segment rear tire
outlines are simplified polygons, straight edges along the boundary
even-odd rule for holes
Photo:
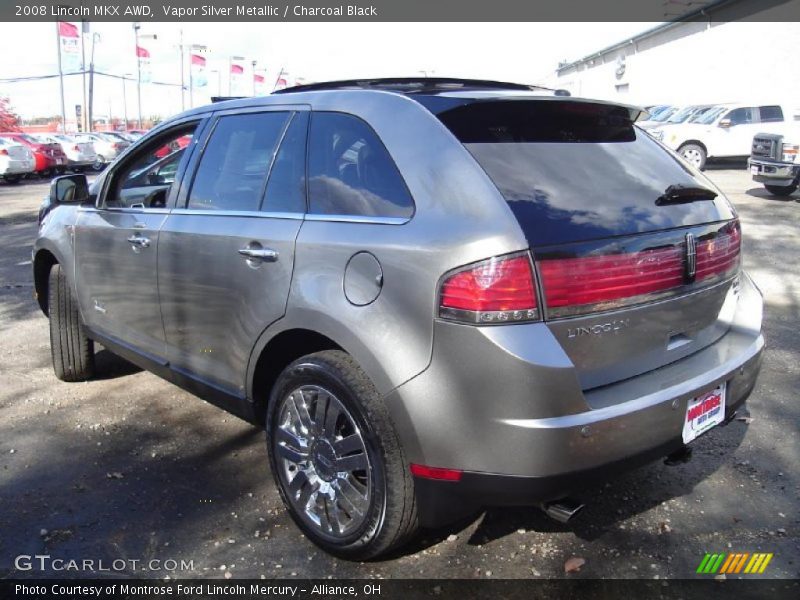
[[[776,196],[781,197],[785,197],[789,196],[793,193],[798,189],[798,184],[791,184],[793,185],[786,186],[764,185],[767,191]]]
[[[707,156],[706,150],[701,146],[697,144],[690,144],[683,144],[678,150],[678,154],[687,162],[699,170],[703,170],[706,164]]]
[[[312,542],[331,554],[351,560],[372,559],[400,546],[414,534],[418,526],[413,480],[396,432],[382,398],[370,380],[350,356],[340,350],[316,352],[296,360],[283,371],[273,387],[268,407],[266,430],[271,469],[283,501],[296,524]]]
[[[9,176],[4,176],[4,179],[6,183],[11,184],[16,184],[20,182],[21,176],[19,175],[11,175]]]
[[[102,171],[105,166],[105,158],[101,155],[97,155],[95,161],[92,166],[92,168],[96,171]]]
[[[84,381],[91,378],[94,373],[94,342],[87,337],[78,308],[65,275],[60,265],[56,263],[49,273],[48,304],[51,352],[54,371],[58,379],[68,382]]]

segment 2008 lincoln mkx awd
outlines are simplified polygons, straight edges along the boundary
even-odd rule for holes
[[[89,186],[81,174],[56,178],[40,212],[40,228],[33,252],[36,297],[49,320],[54,370],[66,382],[92,377],[94,342],[243,418],[265,427],[271,471],[290,515],[310,539],[329,552],[355,560],[379,556],[405,541],[420,526],[437,526],[492,505],[537,505],[564,520],[578,508],[564,499],[587,482],[684,449],[698,436],[731,418],[754,387],[763,349],[761,295],[740,265],[741,228],[733,207],[708,179],[634,125],[638,109],[520,85],[471,80],[399,79],[338,82],[297,87],[265,97],[226,101],[183,113],[161,124],[126,151]]]

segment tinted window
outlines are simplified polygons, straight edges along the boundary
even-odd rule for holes
[[[305,190],[305,169],[308,116],[307,111],[295,114],[286,132],[277,154],[269,176],[265,199],[262,206],[262,211],[281,212],[305,212],[306,205]]]
[[[245,211],[258,211],[260,205],[267,173],[290,113],[282,112],[267,112],[224,116],[219,119],[207,143],[198,167],[188,200],[188,208],[207,210]]]
[[[672,185],[712,187],[711,183],[666,151],[645,132],[633,127],[627,109],[600,104],[551,101],[530,101],[479,102],[443,113],[438,116],[464,144],[493,181],[515,215],[531,245],[546,245],[588,240],[692,225],[730,218],[730,210],[723,199],[682,204],[659,205],[655,202]]]
[[[731,125],[749,124],[754,122],[753,109],[748,107],[749,108],[738,108],[731,111],[724,117],[731,121]]]
[[[309,209],[311,213],[333,215],[350,215],[392,217],[410,217],[413,213],[413,202],[396,166],[374,131],[361,119],[346,114],[318,112],[313,114],[311,122],[309,158]]]
[[[784,120],[782,110],[780,106],[759,106],[760,118],[761,122],[781,122]]]
[[[175,181],[178,168],[192,139],[197,124],[193,123],[173,130],[160,136],[135,152],[124,161],[114,173],[112,183],[105,201],[105,206],[115,208],[165,208],[170,189]]]

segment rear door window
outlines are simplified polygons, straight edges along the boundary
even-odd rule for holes
[[[477,101],[439,114],[439,118],[465,146],[495,184],[519,222],[531,245],[547,245],[581,241],[681,227],[727,219],[733,217],[729,206],[719,195],[716,200],[664,205],[655,203],[673,185],[714,189],[711,183],[661,146],[646,133],[633,125],[628,108],[597,103],[553,100]]]
[[[270,172],[266,190],[266,195],[262,205],[262,211],[275,212],[304,213],[306,209],[305,171],[308,118],[308,112],[299,112],[294,115],[281,143]]]
[[[375,132],[363,120],[348,114],[329,112],[315,112],[311,119],[309,156],[308,161],[309,193],[309,212],[313,214],[376,217],[410,217],[414,210],[413,200],[393,160]]]
[[[188,200],[188,209],[231,211],[255,211],[259,210],[270,165],[291,113],[285,112],[266,112],[221,116],[218,121],[207,143],[198,167]]]

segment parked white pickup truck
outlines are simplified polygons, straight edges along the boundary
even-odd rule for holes
[[[766,189],[771,193],[778,196],[788,196],[798,189],[800,181],[800,161],[797,156],[800,148],[800,123],[792,123],[784,126],[781,133],[757,133],[753,139],[751,153],[748,163],[752,177],[756,182],[763,183]]]
[[[796,112],[795,107],[781,104],[762,105],[761,104],[721,104],[709,110],[692,122],[664,126],[650,131],[651,135],[678,153],[688,162],[699,169],[703,169],[708,158],[745,158],[750,154],[753,136],[760,132],[773,133],[780,133],[793,118]]]

